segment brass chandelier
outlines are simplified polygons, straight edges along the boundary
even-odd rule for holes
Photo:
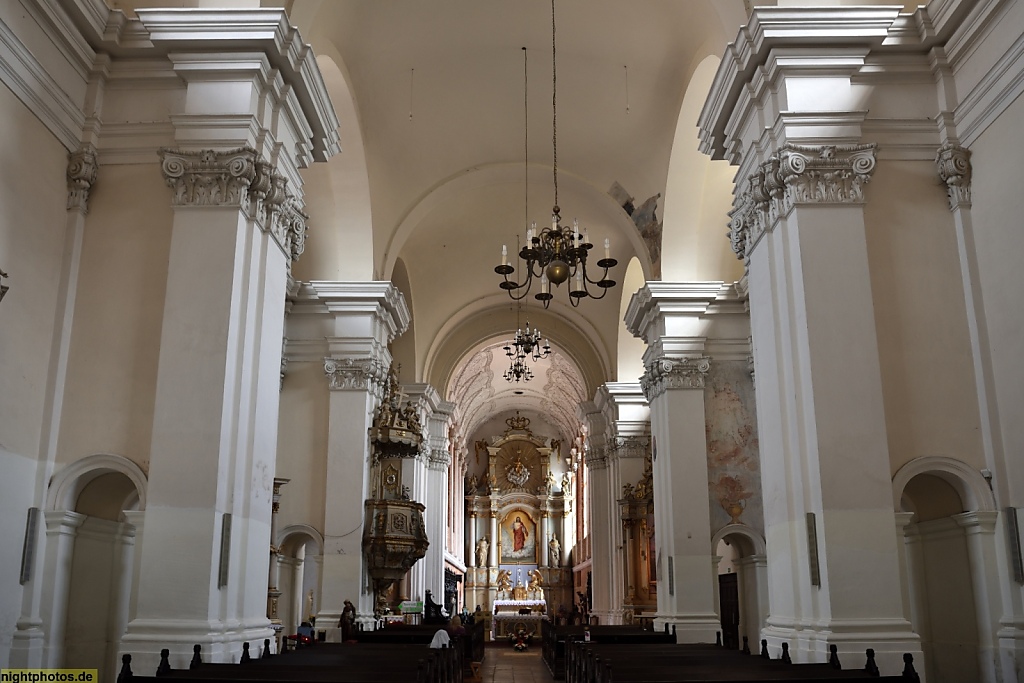
[[[616,282],[608,277],[608,270],[618,264],[617,260],[610,257],[610,240],[604,240],[604,257],[595,264],[604,270],[594,278],[587,268],[588,253],[593,247],[585,230],[581,235],[578,222],[574,219],[572,227],[562,225],[558,200],[557,149],[557,86],[555,13],[554,0],[552,0],[552,39],[553,167],[554,205],[552,209],[551,226],[538,231],[535,223],[527,230],[525,246],[519,252],[519,257],[525,261],[525,280],[521,283],[508,278],[516,269],[508,263],[507,246],[502,246],[502,262],[494,271],[505,279],[499,285],[513,300],[520,300],[528,294],[535,278],[539,280],[539,291],[534,296],[547,308],[552,298],[551,285],[559,286],[567,280],[571,282],[568,288],[569,299],[573,307],[577,307],[584,296],[600,300]]]
[[[514,340],[505,345],[503,349],[510,360],[510,365],[503,375],[508,382],[526,382],[531,380],[534,376],[527,363],[528,359],[536,362],[546,358],[550,355],[551,349],[549,341],[542,341],[542,336],[538,328],[531,329],[528,321],[525,332],[521,328],[517,330]]]
[[[527,363],[528,359],[536,362],[549,356],[551,350],[549,342],[543,342],[539,329],[531,328],[528,318],[525,333],[520,326],[521,303],[516,303],[517,330],[514,339],[506,344],[503,349],[510,360],[510,365],[503,375],[508,382],[528,382],[535,376]],[[524,46],[523,50],[524,64],[524,211],[528,214],[528,81],[527,52]]]

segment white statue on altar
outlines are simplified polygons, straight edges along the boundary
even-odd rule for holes
[[[489,543],[488,537],[484,536],[477,541],[476,548],[477,566],[482,567],[487,567]]]

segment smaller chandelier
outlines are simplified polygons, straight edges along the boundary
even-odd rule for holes
[[[502,348],[510,359],[525,359],[529,357],[535,362],[548,357],[551,351],[550,342],[546,341],[542,342],[542,336],[539,329],[532,329],[527,321],[526,332],[518,328],[514,339]]]
[[[533,295],[547,308],[552,297],[551,285],[559,286],[566,281],[570,281],[569,294],[571,304],[576,308],[583,297],[601,299],[616,282],[608,277],[608,270],[618,264],[617,260],[610,257],[610,240],[604,240],[604,258],[597,261],[597,267],[604,269],[597,278],[593,277],[587,269],[588,253],[593,247],[586,232],[580,234],[578,222],[574,221],[572,228],[560,225],[559,206],[553,207],[552,226],[544,229],[537,235],[535,222],[527,232],[526,246],[520,251],[519,257],[525,261],[525,281],[521,283],[509,279],[515,268],[508,264],[507,247],[502,246],[502,264],[494,268],[495,272],[503,276],[505,280],[499,284],[515,301],[524,298],[530,291],[534,278],[539,280],[540,291]],[[519,289],[523,292],[517,296]]]
[[[525,358],[513,358],[508,369],[505,372],[503,376],[508,382],[527,382],[533,379],[534,376],[532,371],[526,363]]]

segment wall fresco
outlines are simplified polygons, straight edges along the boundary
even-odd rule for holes
[[[705,386],[705,409],[709,480],[710,506],[712,533],[729,523],[744,523],[763,535],[763,511],[760,480],[760,467],[755,408],[754,387],[745,361],[712,362]]]

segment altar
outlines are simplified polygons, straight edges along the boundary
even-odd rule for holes
[[[493,605],[492,632],[491,639],[505,638],[522,630],[528,633],[540,634],[540,623],[548,619],[546,601],[542,599],[512,599],[508,600],[496,599]]]

